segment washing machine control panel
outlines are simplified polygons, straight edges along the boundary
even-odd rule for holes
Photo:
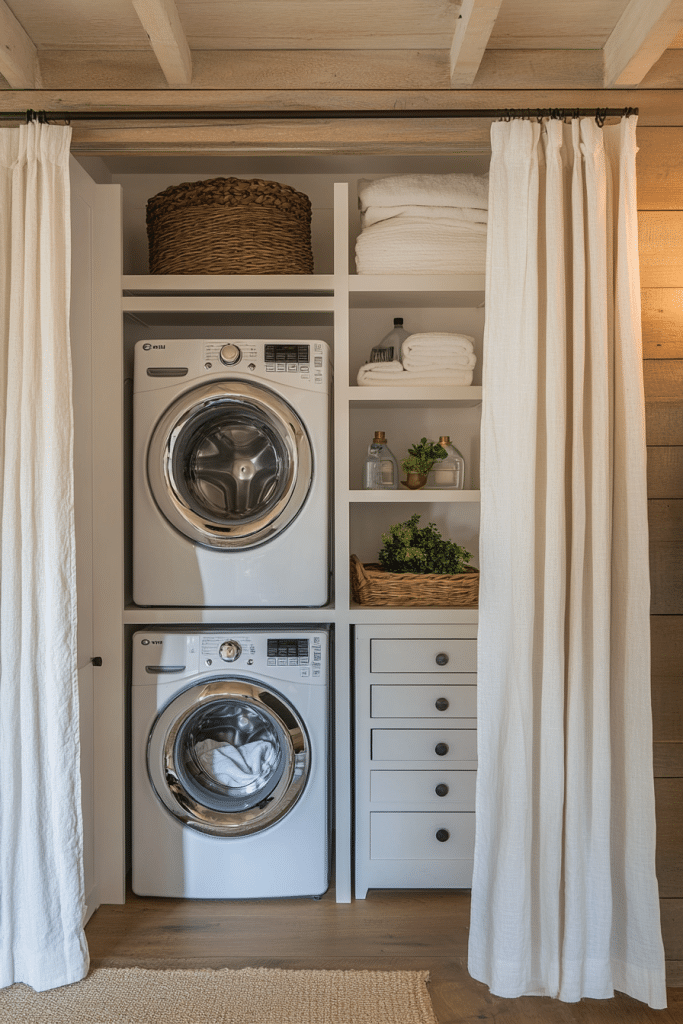
[[[328,643],[326,630],[281,630],[277,627],[271,631],[204,632],[189,634],[160,632],[155,631],[136,633],[134,647],[134,669],[139,683],[160,685],[176,678],[226,671],[226,663],[238,662],[235,668],[237,672],[250,674],[262,672],[275,678],[325,685],[327,681]]]
[[[234,662],[240,657],[242,650],[240,643],[234,640],[227,640],[219,647],[219,654],[222,660],[229,662]]]

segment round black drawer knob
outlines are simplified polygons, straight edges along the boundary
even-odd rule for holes
[[[449,750],[448,744],[442,742],[438,742],[435,747],[435,753],[439,756],[443,756],[447,754]]]
[[[446,665],[449,660],[448,654],[444,653],[440,653],[436,655],[436,663],[441,666]]]
[[[442,783],[435,786],[435,793],[440,797],[444,797],[448,794],[449,790],[448,785]]]
[[[444,829],[439,829],[436,833],[436,839],[440,842],[446,842],[450,838],[450,834],[448,830]]]
[[[436,709],[440,711],[446,711],[449,707],[449,703],[448,699],[444,697],[441,697],[436,700],[435,705]]]

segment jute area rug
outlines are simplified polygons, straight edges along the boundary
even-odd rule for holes
[[[168,970],[96,968],[82,982],[40,993],[20,983],[0,991],[0,1023],[5,1024],[160,1024],[437,1024],[427,989],[428,971],[394,971],[288,970],[259,968],[208,970]]]

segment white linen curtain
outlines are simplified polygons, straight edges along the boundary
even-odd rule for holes
[[[77,981],[88,972],[88,955],[83,928],[84,908],[76,656],[76,602],[72,451],[73,429],[69,335],[70,256],[69,128],[34,123],[0,131],[0,580],[0,987],[22,981],[39,991]]]
[[[481,585],[478,640],[479,754],[476,839],[469,951],[469,972],[499,996],[548,995],[567,1001],[612,997],[616,988],[659,1009],[667,1004],[654,858],[655,833],[650,692],[649,588],[645,445],[635,178],[635,116],[601,130],[592,119],[539,123],[523,120],[495,123],[492,130],[481,457]]]

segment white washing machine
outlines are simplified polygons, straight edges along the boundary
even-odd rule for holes
[[[132,713],[132,888],[138,895],[197,898],[244,898],[319,896],[329,887],[328,823],[328,628],[247,627],[191,632],[137,632],[133,638]]]
[[[329,591],[329,348],[323,341],[236,341],[178,339],[139,343],[135,346],[133,456],[133,599],[141,606],[323,606]]]

